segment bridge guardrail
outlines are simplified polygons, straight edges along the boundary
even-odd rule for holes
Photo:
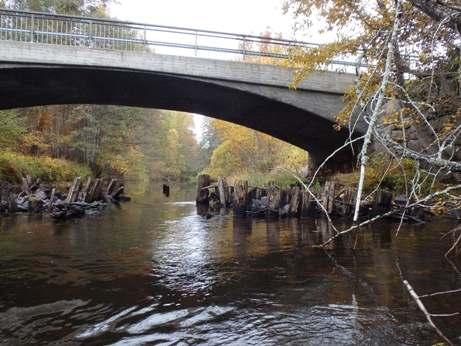
[[[201,52],[213,53],[213,58],[229,60],[233,58],[253,62],[269,63],[271,59],[288,59],[291,49],[319,47],[317,44],[271,37],[250,35],[149,24],[98,18],[92,18],[4,9],[0,9],[0,40],[4,40],[84,47],[128,51],[141,50],[154,52],[167,49],[161,53],[180,55],[193,55],[198,56]],[[355,68],[359,66],[352,56],[349,60],[333,60],[330,65],[342,68]]]

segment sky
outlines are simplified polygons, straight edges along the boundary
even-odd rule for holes
[[[301,33],[294,33],[293,27],[294,21],[291,15],[284,15],[282,10],[283,0],[118,0],[117,4],[110,5],[111,16],[121,20],[133,21],[160,25],[177,26],[208,30],[258,35],[268,30],[274,33],[282,33],[283,37],[289,39],[308,40],[306,41],[321,43],[319,36],[311,30],[307,37]],[[203,117],[194,114],[195,132],[198,140],[201,140]]]
[[[274,32],[282,32],[286,38],[292,38],[293,34],[292,26],[293,21],[290,15],[284,16],[282,10],[283,0],[119,0],[119,4],[111,5],[111,14],[119,19],[137,21],[155,24],[187,27],[219,31],[252,34],[259,34],[269,28]]]

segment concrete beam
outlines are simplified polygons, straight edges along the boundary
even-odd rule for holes
[[[193,57],[166,55],[136,51],[120,51],[97,49],[92,49],[84,47],[64,46],[11,41],[0,41],[0,63],[44,64],[49,65],[98,67],[172,74],[176,75],[209,79],[278,87],[287,89],[292,80],[293,70],[285,67],[234,61],[217,60]],[[298,90],[315,91],[331,94],[344,95],[345,91],[355,82],[356,76],[351,74],[332,72],[314,72],[298,86]]]

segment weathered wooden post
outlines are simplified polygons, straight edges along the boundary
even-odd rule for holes
[[[246,213],[247,207],[248,197],[247,199],[248,193],[248,184],[247,180],[242,182],[240,181],[235,183],[234,190],[234,198],[233,205],[234,213],[237,214],[242,214]]]
[[[302,191],[301,192],[301,199],[300,216],[309,216],[309,215],[311,212],[311,196],[308,191],[304,190]]]
[[[276,215],[278,216],[281,200],[281,190],[277,187],[275,185],[271,184],[268,189],[267,195],[268,197],[268,207],[269,215]]]
[[[218,181],[218,190],[220,202],[222,207],[224,208],[228,206],[229,196],[228,197],[229,192],[228,185],[225,178],[219,178]]]
[[[211,182],[211,180],[210,176],[206,174],[198,175],[197,188],[196,203],[199,204],[208,204],[209,200],[209,194],[208,189],[204,188],[210,186]]]
[[[170,186],[167,184],[162,184],[162,190],[163,194],[165,197],[169,197],[170,195]]]
[[[379,189],[375,192],[375,194],[373,204],[373,213],[378,213],[390,211],[392,202],[393,195],[392,193],[385,190]]]
[[[106,191],[106,195],[111,195],[113,190],[114,190],[118,181],[116,180],[118,179],[111,179],[111,180],[107,187]]]
[[[79,177],[75,178],[74,182],[70,188],[67,196],[65,202],[67,204],[75,202],[76,199],[78,195],[80,189],[80,185],[81,179],[82,178]]]
[[[290,211],[289,212],[291,216],[298,216],[300,211],[300,194],[301,194],[299,186],[291,187]]]
[[[322,195],[323,204],[326,210],[330,215],[332,214],[334,209],[335,195],[335,182],[333,181],[326,181],[324,187],[324,189]]]
[[[228,186],[227,203],[228,206],[231,206],[233,204],[234,196],[234,187],[232,186]]]
[[[85,201],[90,203],[98,199],[99,199],[100,191],[101,178],[97,178],[94,182],[89,191],[89,192]]]
[[[85,185],[82,190],[78,199],[79,200],[83,202],[85,202],[87,198],[88,193],[91,185],[92,179],[93,178],[89,177]]]
[[[342,216],[346,216],[352,213],[353,208],[355,200],[356,192],[356,190],[352,188],[346,188],[344,192],[341,195],[342,205],[340,209],[340,212]]]
[[[48,212],[51,212],[53,207],[54,201],[56,190],[54,187],[51,192],[50,199],[48,207]]]

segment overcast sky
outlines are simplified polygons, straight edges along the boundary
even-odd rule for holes
[[[274,32],[281,32],[288,38],[292,38],[292,17],[284,16],[282,10],[282,0],[119,0],[119,4],[111,6],[111,14],[119,19],[145,22],[154,24],[178,26],[219,31],[253,34],[259,34],[269,28]]]

